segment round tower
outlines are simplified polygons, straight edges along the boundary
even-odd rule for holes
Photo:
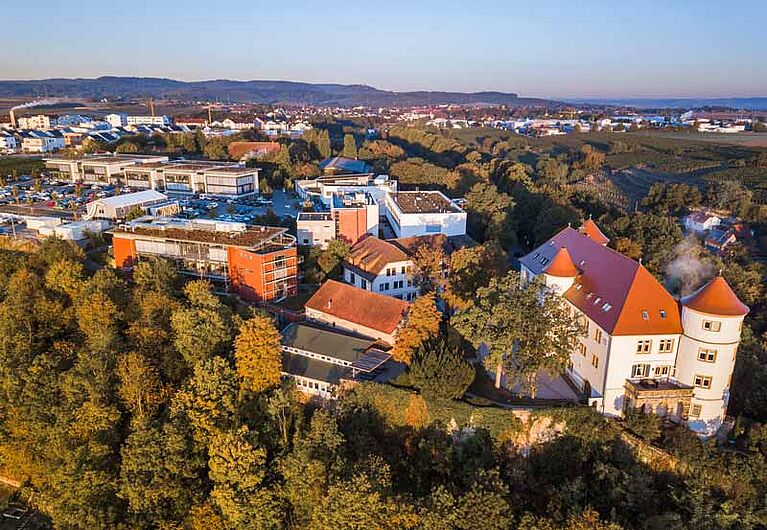
[[[543,270],[544,283],[558,294],[561,295],[572,286],[579,272],[566,248],[561,247]]]
[[[683,332],[680,341],[676,366],[676,377],[679,382],[695,387],[687,419],[689,428],[703,435],[712,435],[719,429],[725,416],[730,393],[730,384],[744,317],[748,314],[749,308],[741,302],[724,279],[719,275],[690,295],[681,299],[681,316]]]

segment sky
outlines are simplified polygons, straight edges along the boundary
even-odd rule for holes
[[[767,96],[767,41],[764,30],[767,15],[767,0],[578,0],[485,1],[389,0],[368,1],[152,0],[37,0],[31,3],[14,1],[2,6],[4,54],[0,62],[0,79],[37,79],[55,77],[97,77],[103,75],[166,77],[183,80],[225,79],[271,79],[368,85],[387,90],[507,91],[530,97],[732,97]]]

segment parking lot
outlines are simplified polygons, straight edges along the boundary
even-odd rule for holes
[[[0,213],[33,216],[73,217],[85,212],[85,205],[89,202],[97,199],[141,190],[105,184],[76,185],[51,179],[45,176],[35,179],[28,175],[23,175],[13,181],[7,176],[4,185],[0,187]],[[170,197],[178,199],[182,208],[181,216],[188,218],[213,218],[223,220],[249,223],[258,217],[266,215],[270,209],[280,218],[287,216],[295,218],[299,210],[300,200],[278,189],[269,197],[255,196],[230,199],[204,195],[168,194]]]

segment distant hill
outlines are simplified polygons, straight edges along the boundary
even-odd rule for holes
[[[0,97],[61,97],[99,99],[126,99],[144,97],[166,98],[185,100],[218,100],[236,102],[249,102],[271,104],[306,104],[328,106],[408,106],[450,104],[478,104],[520,106],[537,106],[556,107],[558,102],[534,98],[521,98],[515,93],[489,92],[466,93],[434,91],[398,92],[381,90],[365,85],[319,84],[284,81],[245,81],[217,80],[186,82],[163,78],[129,77],[101,77],[94,79],[67,79],[61,78],[38,80],[0,81]]]
[[[721,107],[750,110],[767,110],[767,97],[752,97],[748,98],[732,97],[730,98],[582,98],[568,99],[564,101],[575,103],[583,103],[601,105],[611,105],[628,106],[640,108],[679,108],[686,109],[706,107]]]

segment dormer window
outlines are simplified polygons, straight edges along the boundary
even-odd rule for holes
[[[643,320],[647,321],[648,319],[649,321],[649,312],[645,310],[644,309],[641,313]]]
[[[540,255],[540,253],[539,252],[535,252],[532,256],[533,259],[537,259]]]
[[[601,297],[596,297],[594,301],[594,305],[598,305],[600,303],[601,299]]]
[[[604,312],[608,312],[612,307],[613,306],[609,303],[604,303],[602,307],[602,309]]]
[[[589,291],[586,295],[586,299],[588,300],[592,298],[593,296],[593,292]]]
[[[545,257],[541,259],[540,262],[542,265],[546,265],[548,262],[549,261],[547,257],[546,259]]]
[[[659,313],[660,313],[660,317],[664,319],[667,317],[667,312],[664,310],[660,310]]]
[[[582,289],[583,285],[581,284],[576,284],[575,289],[579,291],[580,290]]]

